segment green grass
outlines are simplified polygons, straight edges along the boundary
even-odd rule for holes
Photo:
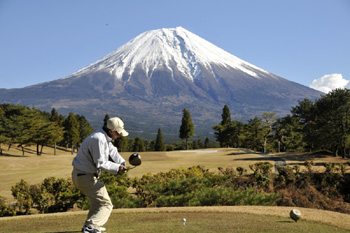
[[[293,232],[309,232],[326,233],[349,232],[347,230],[321,223],[301,220],[296,223],[289,218],[285,217],[269,216],[251,214],[233,213],[209,212],[152,212],[138,212],[138,213],[123,211],[112,214],[108,222],[105,226],[108,233],[130,232],[135,233],[169,233],[186,232],[190,233],[229,232],[245,232],[249,233],[262,232],[282,232],[286,233]],[[49,215],[39,215],[27,217],[22,217],[10,218],[0,220],[1,232],[79,232],[86,217],[86,212],[82,213],[77,214]],[[186,226],[184,226],[182,221],[183,217],[187,219]]]

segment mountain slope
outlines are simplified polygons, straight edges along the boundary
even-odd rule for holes
[[[122,116],[126,123],[126,127],[130,129],[132,137],[139,135],[154,140],[158,127],[162,128],[163,135],[167,138],[177,139],[183,108],[187,108],[190,112],[196,129],[196,133],[204,137],[212,133],[211,126],[219,122],[224,104],[229,105],[233,119],[244,120],[251,117],[260,116],[262,112],[275,112],[280,116],[284,116],[289,112],[291,107],[297,105],[297,100],[305,98],[314,99],[320,97],[320,92],[282,78],[261,69],[232,55],[181,27],[148,31],[141,34],[103,58],[67,77],[53,81],[19,89],[0,90],[0,97],[3,102],[26,105],[49,111],[53,107],[61,113],[66,115],[69,111],[85,115],[96,127],[100,126],[105,114]]]

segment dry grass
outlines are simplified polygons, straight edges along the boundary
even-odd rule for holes
[[[319,233],[338,232],[347,232],[350,228],[350,215],[312,209],[298,208],[302,214],[302,219],[296,223],[289,218],[290,207],[272,207],[250,206],[223,206],[219,207],[182,207],[160,208],[134,209],[123,209],[113,210],[111,217],[105,227],[107,228],[109,233],[116,232],[134,232],[147,233],[155,232],[159,233],[180,232],[202,233],[213,232],[283,232],[287,233],[298,232],[315,232]],[[77,212],[11,217],[0,218],[0,224],[3,232],[79,232],[87,214],[86,210]],[[182,217],[187,219],[186,226],[183,226]]]
[[[124,209],[114,210],[114,213],[138,213],[143,212],[150,213],[159,212],[157,213],[176,212],[180,213],[195,212],[206,213],[206,212],[229,213],[239,213],[250,214],[267,215],[283,217],[289,217],[289,213],[293,207],[264,206],[220,206],[218,207],[166,207],[162,208],[140,209]],[[301,211],[303,220],[319,222],[330,225],[336,226],[347,229],[350,229],[350,215],[336,212],[322,210],[303,208],[296,208]]]
[[[22,179],[26,181],[30,184],[37,184],[42,182],[45,178],[53,176],[60,178],[68,178],[72,170],[71,164],[73,156],[70,152],[62,149],[58,150],[57,155],[53,155],[53,149],[48,147],[44,148],[43,154],[41,156],[37,156],[34,147],[26,148],[24,157],[22,155],[22,151],[13,145],[10,151],[4,150],[4,154],[0,156],[0,164],[2,165],[2,169],[0,169],[0,196],[3,196],[9,199],[12,199],[10,188]]]
[[[285,153],[273,153],[269,155],[280,158],[286,161],[287,166],[293,166],[297,165],[301,167],[301,170],[306,170],[306,166],[305,168],[304,163],[306,161],[313,161],[314,163],[312,170],[316,172],[324,172],[325,168],[322,164],[333,162],[331,163],[343,164],[349,162],[349,159],[344,159],[340,157],[328,156],[330,155],[322,154],[314,154],[306,152],[287,152],[289,153],[283,152]]]
[[[146,152],[140,153],[142,160],[142,165],[139,167],[130,171],[129,174],[130,177],[139,177],[147,173],[155,174],[159,172],[166,172],[173,168],[177,168],[182,167],[186,168],[199,165],[203,166],[213,172],[217,171],[217,167],[223,167],[225,168],[230,166],[235,167],[243,167],[249,171],[249,165],[253,164],[257,161],[270,161],[264,158],[260,155],[252,153],[251,155],[243,152],[238,149],[231,149],[221,148],[219,149],[210,149],[196,150],[182,151],[160,152]],[[127,154],[124,158],[128,158]]]

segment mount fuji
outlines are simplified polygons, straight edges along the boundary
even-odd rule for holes
[[[158,128],[161,128],[165,139],[173,141],[178,140],[178,132],[181,122],[183,107],[190,111],[195,128],[195,133],[203,139],[212,133],[211,126],[220,122],[222,109],[225,104],[229,106],[232,119],[244,121],[255,116],[260,116],[264,112],[274,112],[281,117],[289,113],[291,107],[298,104],[298,100],[306,98],[313,100],[320,97],[320,92],[294,82],[289,81],[244,61],[185,29],[181,27],[175,28],[166,28],[144,32],[101,59],[67,77],[52,81],[18,89],[0,89],[0,102],[25,105],[47,111],[55,108],[61,115],[70,112],[83,115],[96,127],[100,127],[105,114],[122,117],[132,136],[141,136],[148,139],[155,139]]]

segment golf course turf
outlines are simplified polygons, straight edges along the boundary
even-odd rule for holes
[[[320,233],[325,232],[349,232],[350,228],[350,215],[326,211],[302,208],[299,208],[302,214],[302,219],[296,223],[289,216],[290,207],[236,206],[223,206],[221,207],[187,207],[134,209],[118,209],[114,210],[109,220],[105,226],[108,233],[118,232],[148,233],[155,232],[164,233],[189,232],[193,233],[198,232],[202,233],[211,232],[282,232],[286,233],[291,232],[315,232]],[[11,217],[0,218],[1,232],[80,232],[83,223],[87,213],[86,211],[79,211],[75,212]],[[183,217],[187,219],[185,227],[182,221]]]
[[[296,223],[288,217],[292,207],[239,206],[219,206],[217,207],[185,207],[163,208],[131,209],[115,209],[105,227],[108,233],[117,232],[154,233],[163,232],[198,232],[202,233],[209,232],[318,232],[350,232],[350,215],[336,212],[295,207],[302,212],[302,219]],[[156,152],[142,152],[143,165],[129,172],[129,177],[139,177],[149,172],[154,173],[168,171],[173,168],[188,167],[199,164],[213,170],[222,167],[232,166],[236,167],[240,166],[246,168],[249,172],[249,165],[257,161],[272,161],[268,158],[264,157],[257,153],[248,153],[239,149],[220,148],[222,149],[213,149],[190,151]],[[55,156],[49,150],[41,156],[37,156],[28,152],[25,156],[21,156],[20,151],[10,150],[19,154],[7,154],[0,157],[0,161],[4,167],[0,174],[3,181],[0,186],[0,193],[11,201],[11,186],[23,178],[32,184],[40,183],[44,178],[52,176],[57,177],[70,177],[72,155],[68,152],[62,153]],[[88,211],[75,211],[66,213],[44,214],[0,218],[0,232],[80,232]],[[301,161],[296,161],[297,156],[293,155],[290,161],[286,154],[285,159],[287,163],[300,164],[312,158],[306,158]],[[182,221],[183,217],[187,219],[185,227]],[[124,151],[123,155],[127,157],[131,154]],[[324,160],[335,158],[316,158]]]

